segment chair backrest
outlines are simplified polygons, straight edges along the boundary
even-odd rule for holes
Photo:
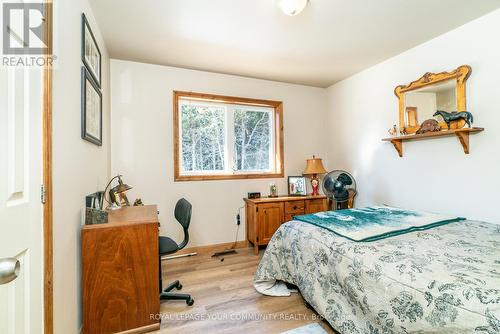
[[[192,206],[184,197],[177,202],[174,213],[176,220],[180,223],[183,228],[184,232],[184,239],[179,246],[179,250],[183,248],[188,244],[189,239],[189,235],[188,230],[190,223],[192,211]]]

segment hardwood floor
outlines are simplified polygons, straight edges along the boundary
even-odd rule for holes
[[[183,286],[182,292],[191,294],[195,301],[194,306],[188,307],[184,301],[162,301],[161,306],[162,328],[156,333],[279,333],[318,321],[327,333],[335,333],[329,326],[326,321],[321,321],[315,313],[307,307],[300,294],[296,293],[289,297],[270,297],[259,294],[253,287],[252,282],[255,271],[263,251],[257,256],[253,255],[253,248],[239,249],[237,254],[225,256],[223,261],[219,258],[213,258],[209,255],[199,255],[191,257],[166,260],[162,261],[164,280],[165,285],[179,278]]]

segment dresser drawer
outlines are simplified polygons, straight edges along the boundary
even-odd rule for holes
[[[304,200],[297,200],[295,201],[289,201],[285,202],[285,213],[288,214],[303,214],[305,210],[305,204]]]
[[[305,206],[305,210],[306,214],[316,213],[317,212],[326,211],[327,209],[327,203],[326,199],[320,199],[322,198],[318,199],[310,199],[306,201]]]

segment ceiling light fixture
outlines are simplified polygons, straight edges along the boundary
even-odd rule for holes
[[[297,15],[302,12],[307,5],[309,1],[310,0],[278,0],[278,5],[284,14],[291,16],[293,16]]]

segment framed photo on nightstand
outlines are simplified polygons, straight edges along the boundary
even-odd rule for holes
[[[288,194],[291,196],[306,196],[307,194],[305,177],[301,176],[289,176],[288,179]]]

